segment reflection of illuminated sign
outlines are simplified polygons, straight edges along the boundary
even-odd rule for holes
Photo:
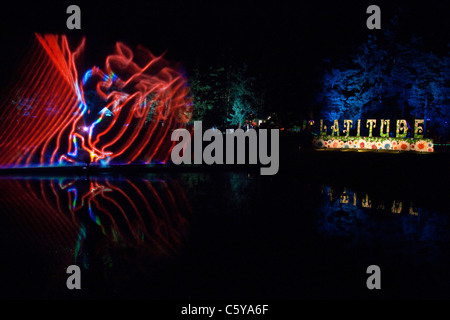
[[[362,200],[362,207],[369,208],[373,207],[372,206],[371,201],[368,196],[367,193],[364,198]]]
[[[328,193],[330,201],[333,201],[333,192],[331,188],[328,190]]]
[[[403,205],[402,202],[400,202],[394,201],[391,209],[392,213],[399,213],[397,214],[401,213]]]
[[[409,209],[409,214],[411,215],[418,216],[418,212],[416,208],[413,207],[412,202]]]
[[[325,192],[329,202],[334,202],[335,199],[339,199],[339,205],[346,205],[356,207],[358,207],[358,198],[357,193],[347,190],[345,187],[342,192],[338,194],[330,187],[326,191],[327,187],[323,187],[322,194]],[[361,199],[360,207],[368,209],[373,208],[377,210],[384,210],[389,207],[390,212],[397,214],[401,214],[403,210],[404,205],[402,201],[394,200],[393,202],[386,206],[385,203],[378,203],[374,206],[371,199],[368,194],[364,194]],[[412,201],[409,207],[406,212],[407,212],[411,215],[418,216],[418,210],[414,207]]]
[[[349,200],[349,198],[348,193],[347,195],[345,188],[344,191],[340,197],[340,203],[347,204],[348,204]]]

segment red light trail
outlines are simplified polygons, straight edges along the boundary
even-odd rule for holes
[[[138,249],[154,258],[172,257],[183,247],[186,240],[189,223],[186,216],[191,213],[191,208],[181,185],[175,180],[144,179],[134,180],[112,180],[101,178],[93,178],[89,180],[62,178],[18,178],[16,179],[0,179],[0,208],[3,214],[3,218],[13,228],[16,240],[24,241],[30,247],[48,252],[60,252],[55,256],[62,265],[67,265],[77,261],[83,253],[86,240],[110,243],[111,247],[121,248],[125,247]]]
[[[162,162],[167,162],[174,143],[170,139],[170,135],[173,130],[182,126],[190,120],[193,109],[185,76],[161,56],[155,56],[145,48],[139,46],[135,52],[121,42],[116,43],[115,52],[106,58],[104,70],[95,66],[86,71],[83,77],[79,77],[77,63],[86,46],[84,38],[75,50],[71,50],[66,36],[36,34],[37,42],[19,80],[15,85],[8,98],[2,102],[0,114],[0,166],[4,168],[38,166],[49,166],[61,164],[82,164],[87,162],[109,164],[120,164]]]

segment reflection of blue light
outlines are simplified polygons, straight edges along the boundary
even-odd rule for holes
[[[88,70],[84,75],[82,81],[83,85],[87,84],[86,83],[92,75],[92,69]]]
[[[75,258],[77,258],[79,253],[80,253],[81,246],[83,241],[86,237],[86,230],[84,226],[85,225],[81,225],[80,229],[80,233],[79,233],[76,245],[74,255],[75,253]]]
[[[88,207],[89,213],[90,218],[91,216],[92,221],[93,221],[98,225],[100,226],[101,224],[99,217],[94,215],[94,214],[92,210],[91,204],[90,202]]]
[[[75,208],[77,199],[77,189],[75,188],[72,188],[68,189],[68,192],[73,192],[74,194],[74,198],[72,204],[72,211]]]
[[[95,222],[95,217],[92,211],[92,208],[90,202],[88,207],[89,213],[89,215],[94,222]]]

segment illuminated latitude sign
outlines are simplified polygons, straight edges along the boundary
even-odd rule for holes
[[[313,143],[315,148],[342,149],[367,149],[401,151],[434,152],[434,145],[432,139],[426,139],[423,135],[423,131],[424,119],[415,119],[413,137],[407,137],[408,133],[408,123],[405,119],[396,120],[396,130],[395,137],[390,132],[390,120],[381,119],[379,123],[379,137],[373,137],[373,129],[377,128],[377,119],[366,119],[366,126],[369,130],[368,136],[360,136],[361,126],[361,120],[358,119],[356,125],[356,136],[350,136],[350,130],[353,126],[353,120],[344,120],[342,136],[339,127],[338,119],[334,121],[329,135],[327,131],[327,127],[323,125],[323,120],[320,120],[320,135],[314,138]]]

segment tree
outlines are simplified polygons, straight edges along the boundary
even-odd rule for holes
[[[348,90],[347,85],[350,78],[355,75],[356,71],[347,69],[333,69],[329,72],[325,72],[322,83],[324,90],[322,93],[324,101],[328,107],[323,109],[322,115],[326,120],[331,121],[345,116],[348,117],[349,105],[348,107],[347,100]]]
[[[339,66],[323,72],[322,83],[323,87],[318,98],[322,105],[322,117],[329,121],[342,118],[354,120],[358,118],[369,117],[379,118],[400,117],[413,121],[413,117],[428,119],[432,129],[442,134],[449,128],[441,125],[449,116],[449,57],[441,57],[431,52],[424,52],[421,38],[413,37],[406,43],[395,42],[396,34],[391,26],[378,39],[374,36],[369,36],[366,42],[360,45],[355,53],[348,58],[339,62]],[[428,121],[425,121],[425,130]]]
[[[189,78],[190,86],[194,107],[193,121],[197,121],[199,120],[204,122],[208,125],[216,125],[221,124],[225,121],[224,112],[224,99],[226,96],[226,87],[227,85],[224,67],[214,67],[210,66],[206,72],[202,72],[198,66],[193,71],[191,77]]]
[[[226,121],[231,125],[237,126],[239,127],[243,125],[246,119],[252,114],[257,113],[258,106],[261,104],[255,89],[255,78],[248,76],[247,67],[245,64],[241,66],[232,68],[228,75],[228,102],[231,107],[231,111],[226,113],[229,115]]]
[[[442,133],[441,123],[448,118],[448,68],[446,65],[448,57],[441,58],[432,53],[428,53],[412,48],[408,50],[414,53],[400,63],[405,63],[409,66],[410,76],[408,77],[409,83],[405,83],[402,93],[406,98],[409,108],[409,113],[416,118],[425,118],[424,129],[426,133],[428,124],[430,125],[434,132]],[[420,44],[420,39],[412,38],[411,44]]]
[[[349,57],[350,59],[339,62],[339,67],[324,72],[322,79],[323,90],[319,97],[319,101],[325,106],[322,109],[322,116],[329,121],[341,118],[352,119],[353,121],[366,115],[372,115],[382,101],[382,92],[386,86],[386,82],[383,76],[388,66],[382,62],[387,60],[387,52],[378,45],[376,37],[369,36],[368,41],[359,47],[357,52]]]
[[[201,120],[208,126],[242,125],[250,114],[258,113],[262,104],[262,99],[259,90],[256,89],[256,79],[248,75],[247,67],[244,63],[240,65],[231,65],[226,67],[220,66],[209,66],[205,72],[197,67],[193,70],[190,80],[191,92],[193,98],[194,108],[194,120]]]

